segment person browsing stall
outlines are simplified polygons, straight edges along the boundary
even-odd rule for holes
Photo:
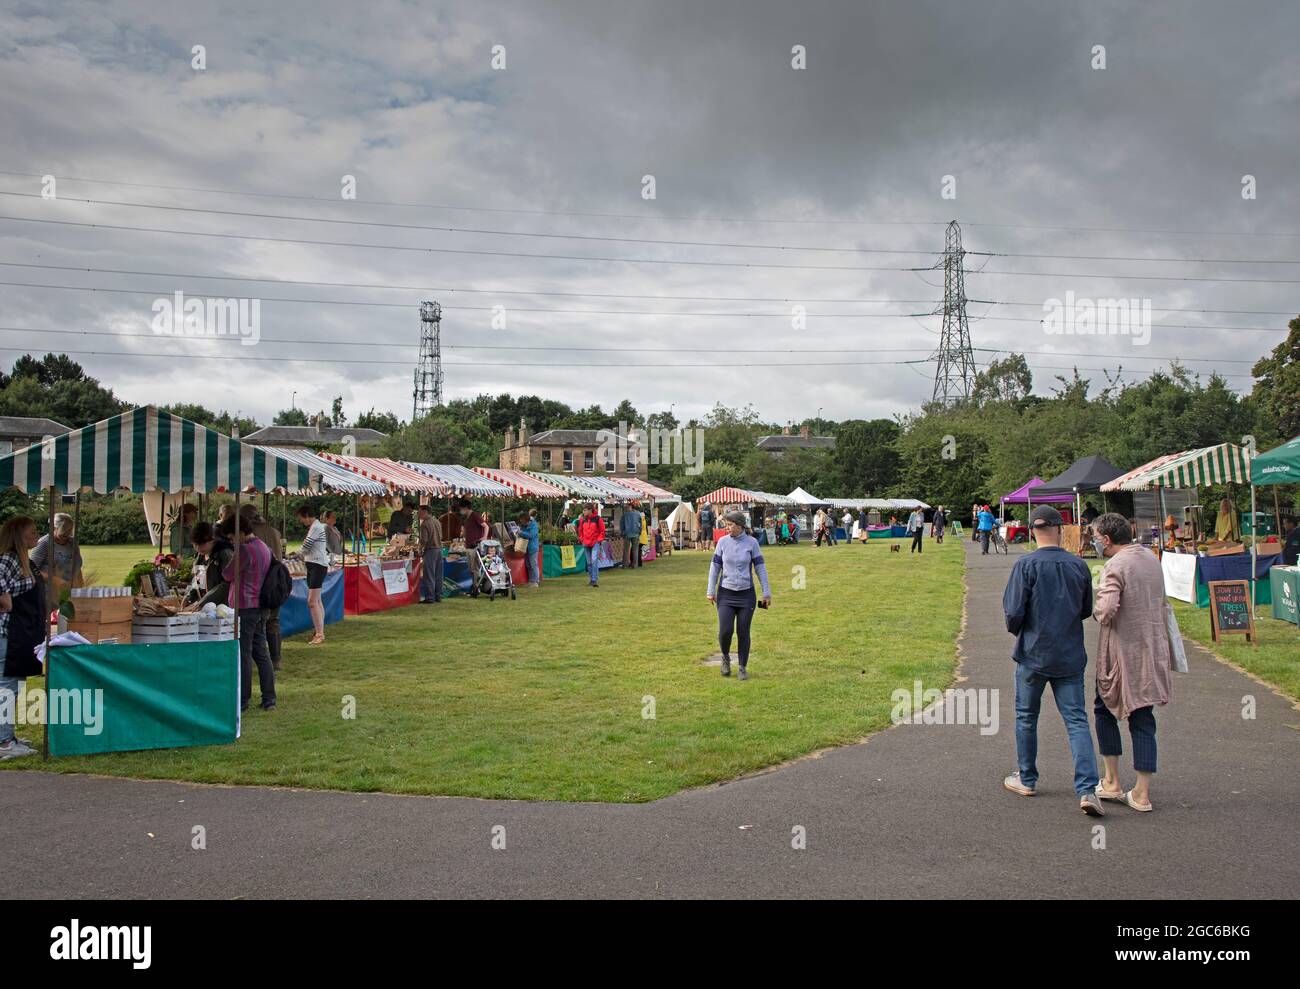
[[[587,554],[590,587],[599,587],[599,572],[598,559],[600,548],[606,538],[606,525],[595,502],[588,504],[586,510],[579,520],[577,526],[577,535]]]
[[[473,551],[483,539],[487,537],[488,527],[484,515],[472,510],[472,504],[468,498],[461,498],[457,505],[457,510],[462,522],[462,533],[472,577],[471,597],[478,597],[481,568],[477,553]]]
[[[441,529],[439,521],[433,516],[431,506],[427,504],[421,504],[419,508],[418,538],[422,564],[422,570],[420,584],[420,603],[433,604],[441,603],[444,566],[442,554]]]
[[[297,511],[298,520],[307,530],[301,548],[301,555],[307,568],[307,601],[314,632],[310,645],[324,643],[324,610],[322,600],[322,590],[329,563],[326,526],[317,518],[315,509],[309,504],[302,504]]]
[[[718,640],[722,656],[721,676],[730,676],[730,649],[734,630],[736,638],[740,680],[748,680],[747,667],[750,649],[750,630],[756,603],[756,596],[751,570],[757,572],[762,588],[762,607],[767,608],[772,601],[765,563],[758,542],[745,528],[745,515],[736,509],[723,515],[729,531],[717,542],[708,577],[707,600],[716,604],[719,620]]]

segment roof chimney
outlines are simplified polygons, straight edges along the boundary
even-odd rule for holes
[[[787,436],[791,435],[791,430],[788,424],[782,428],[782,435]]]
[[[525,418],[521,416],[519,426],[519,442],[521,446],[527,443],[530,437],[527,423]]]
[[[509,449],[514,446],[513,437],[513,427],[507,426],[504,432],[504,445],[503,449]]]
[[[800,428],[800,436],[805,439],[810,438],[811,430],[811,426],[805,425]]]

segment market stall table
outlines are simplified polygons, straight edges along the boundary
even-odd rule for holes
[[[305,577],[294,577],[290,599],[281,606],[280,615],[281,636],[289,636],[314,629],[307,603],[308,588]],[[328,625],[343,621],[345,614],[345,578],[343,568],[334,568],[327,572],[321,590],[321,600],[324,611],[324,623]]]
[[[1208,583],[1212,581],[1245,579],[1250,580],[1252,576],[1252,554],[1244,552],[1221,556],[1202,556],[1197,559],[1197,608],[1209,608]],[[1271,604],[1270,582],[1267,578],[1269,569],[1281,560],[1280,555],[1259,555],[1255,569],[1255,605]]]
[[[344,610],[346,615],[358,615],[413,605],[419,603],[419,583],[422,565],[418,559],[403,558],[392,560],[373,560],[358,564],[350,564],[344,567]]]

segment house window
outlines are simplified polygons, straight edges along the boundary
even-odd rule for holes
[[[605,473],[611,474],[615,472],[615,462],[611,454],[607,451],[604,458],[603,469]]]
[[[573,472],[573,455],[571,450],[565,450],[563,453],[563,468],[565,472]]]
[[[626,465],[627,471],[630,473],[636,473],[637,467],[636,454],[634,449],[629,447],[627,454]]]
[[[583,456],[584,460],[584,468],[585,472],[590,473],[594,471],[594,452],[589,450],[584,452]]]
[[[541,450],[541,467],[543,471],[550,471],[551,467],[551,450]]]

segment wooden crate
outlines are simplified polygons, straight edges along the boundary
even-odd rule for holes
[[[118,622],[106,622],[75,620],[69,621],[67,630],[80,634],[93,643],[99,643],[107,639],[113,639],[122,644],[132,643],[132,622],[128,620]]]

